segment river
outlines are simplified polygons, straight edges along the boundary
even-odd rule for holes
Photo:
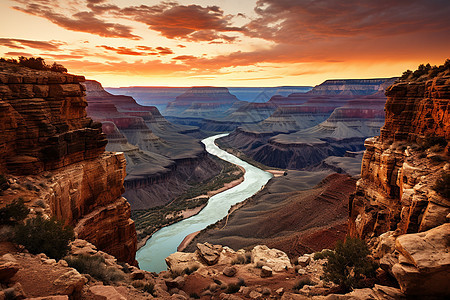
[[[244,181],[238,185],[221,193],[217,194],[210,198],[207,205],[196,215],[171,225],[163,228],[155,233],[137,253],[136,258],[141,269],[152,272],[158,272],[166,270],[165,258],[176,251],[178,246],[186,236],[192,233],[203,229],[209,225],[214,223],[226,216],[231,206],[235,204],[243,201],[258,192],[269,180],[273,175],[243,161],[227,152],[222,150],[215,145],[214,141],[219,138],[229,134],[220,134],[206,138],[201,142],[205,144],[207,152],[229,162],[240,166],[245,169]]]

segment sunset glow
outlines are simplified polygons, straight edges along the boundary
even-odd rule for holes
[[[48,62],[60,62],[72,73],[100,81],[105,86],[192,86],[196,85],[235,86],[315,85],[331,78],[367,78],[399,76],[406,69],[414,69],[421,63],[442,64],[450,55],[450,2],[446,0],[351,0],[347,1],[329,0],[190,0],[168,1],[118,0],[3,0],[0,4],[0,56],[7,58],[21,56],[41,56]]]

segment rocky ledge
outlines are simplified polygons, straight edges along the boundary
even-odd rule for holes
[[[9,186],[0,196],[0,203],[4,206],[21,197],[34,214],[40,213],[46,216],[54,216],[73,226],[78,236],[86,238],[102,250],[110,253],[120,260],[135,264],[136,234],[133,221],[129,218],[130,210],[128,202],[121,196],[124,191],[123,184],[125,176],[125,160],[123,154],[104,152],[107,141],[99,123],[94,122],[86,116],[85,88],[80,84],[85,77],[46,71],[38,71],[7,63],[0,63],[0,173],[5,177]]]
[[[450,270],[450,256],[447,248],[450,243],[449,225],[450,217],[450,201],[448,193],[448,183],[450,164],[449,152],[450,130],[450,63],[448,60],[445,65],[425,72],[421,75],[417,72],[405,77],[387,89],[386,121],[379,137],[367,139],[365,143],[366,148],[362,164],[361,178],[357,183],[357,189],[350,202],[351,209],[349,227],[351,234],[371,241],[375,256],[380,260],[381,265],[397,279],[403,292],[408,295],[419,296],[437,296],[450,295],[450,290],[447,283]]]

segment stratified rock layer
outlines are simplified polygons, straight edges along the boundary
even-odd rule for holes
[[[441,191],[435,187],[436,182],[449,173],[450,163],[448,152],[450,136],[450,67],[448,63],[437,72],[431,72],[418,78],[400,81],[387,89],[386,120],[379,137],[367,139],[365,143],[366,150],[363,157],[361,177],[357,184],[357,190],[350,202],[350,210],[349,230],[352,235],[371,240],[375,257],[380,258],[381,265],[396,277],[403,292],[408,295],[449,295],[447,280],[450,269],[448,254],[450,242],[448,230],[450,207],[450,199]]]
[[[136,234],[133,222],[130,218],[130,205],[121,196],[124,191],[123,184],[125,176],[125,159],[123,154],[104,152],[107,141],[100,124],[92,121],[86,114],[85,88],[80,83],[84,81],[84,77],[45,71],[38,71],[6,63],[0,63],[0,172],[10,179],[15,188],[4,191],[0,198],[2,204],[7,204],[21,196],[30,206],[39,199],[41,208],[32,210],[52,215],[75,227],[78,236],[87,239],[103,250],[115,256],[120,260],[135,264]]]

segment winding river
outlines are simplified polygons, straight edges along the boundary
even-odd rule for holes
[[[231,206],[248,198],[260,190],[268,181],[273,175],[253,166],[226,152],[217,147],[214,142],[216,139],[228,135],[226,134],[220,134],[206,138],[202,141],[205,145],[206,149],[210,154],[215,155],[222,159],[245,168],[244,181],[240,184],[210,198],[207,205],[199,214],[163,228],[155,233],[137,253],[135,258],[138,260],[140,268],[152,272],[158,272],[166,270],[165,258],[176,251],[178,246],[186,236],[192,233],[203,229],[209,225],[214,223],[226,216]]]

